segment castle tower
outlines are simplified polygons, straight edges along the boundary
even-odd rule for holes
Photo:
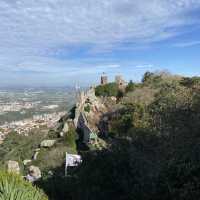
[[[124,89],[126,87],[126,83],[123,79],[121,75],[117,75],[116,77],[115,75],[115,81],[119,89]]]
[[[104,85],[108,83],[108,78],[104,72],[103,75],[101,77],[101,85]]]
[[[125,80],[123,80],[121,75],[117,75],[116,77],[115,75],[115,81],[118,86],[119,86],[123,85],[124,81]]]

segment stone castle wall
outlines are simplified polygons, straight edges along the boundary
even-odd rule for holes
[[[84,107],[87,100],[88,102],[88,100],[92,102],[96,100],[95,91],[95,90],[92,86],[90,89],[85,92],[82,91],[78,96],[78,99],[77,100],[75,113],[74,124],[77,129],[78,125],[78,121],[81,114],[82,113],[84,112]]]
[[[76,128],[80,128],[83,132],[84,136],[84,140],[83,142],[87,143],[89,142],[90,134],[92,133],[92,129],[89,126],[89,124],[86,116],[84,111],[84,107],[85,107],[88,101],[92,103],[93,102],[97,99],[95,95],[95,90],[92,86],[90,89],[85,92],[82,91],[78,96],[77,100],[75,113],[74,124]]]

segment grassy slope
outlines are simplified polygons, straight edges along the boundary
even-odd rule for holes
[[[38,148],[42,140],[46,139],[50,139],[48,134],[44,134],[43,132],[37,132],[39,133],[34,133],[29,135],[28,137],[25,136],[21,136],[15,133],[9,134],[5,140],[1,146],[0,144],[0,158],[1,156],[0,164],[0,168],[1,168],[5,169],[6,165],[7,160],[13,160],[18,161],[20,165],[21,171],[23,174],[26,173],[26,169],[23,165],[23,160],[27,159],[31,159],[34,154],[34,150]],[[36,161],[33,161],[29,164],[33,165],[32,164],[37,166],[44,172],[50,170],[52,170],[57,167],[63,165],[65,157],[65,153],[67,152],[72,153],[76,153],[75,136],[75,132],[71,130],[68,135],[62,138],[57,138],[57,135],[55,131],[55,138],[57,141],[56,145],[50,148],[41,148],[40,152]],[[51,138],[52,136],[52,131],[51,133]]]

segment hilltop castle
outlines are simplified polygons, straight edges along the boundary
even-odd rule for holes
[[[89,87],[91,88],[86,91],[80,91],[77,96],[77,100],[74,119],[73,119],[75,127],[82,130],[83,136],[83,142],[86,144],[91,143],[89,142],[94,141],[96,142],[98,137],[97,137],[99,130],[96,124],[98,124],[102,116],[107,112],[108,112],[108,108],[104,105],[104,99],[96,97],[95,94],[95,87]],[[127,85],[126,81],[124,81],[123,77],[119,75],[118,74],[115,78],[115,82],[119,89],[123,91],[125,89]],[[101,84],[101,85],[105,85],[109,83],[108,78],[104,72],[100,78]]]
[[[115,82],[117,85],[119,89],[123,89],[127,86],[127,82],[125,81],[121,75],[116,75],[115,78]],[[108,83],[108,78],[106,74],[104,72],[103,75],[101,77],[101,85],[109,84]]]
[[[101,85],[104,85],[108,83],[108,78],[104,72],[103,75],[101,77]]]

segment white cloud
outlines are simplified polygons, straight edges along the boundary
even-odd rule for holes
[[[150,69],[154,67],[152,64],[145,64],[143,65],[136,65],[135,68],[142,69]]]
[[[31,43],[31,47],[56,46],[72,43],[92,43],[96,44],[115,43],[130,39],[133,41],[154,40],[158,40],[166,37],[170,37],[175,32],[169,29],[183,25],[193,23],[193,20],[188,18],[185,14],[200,5],[199,0],[179,0],[175,1],[169,0],[142,0],[126,0],[122,1],[110,0],[52,0],[28,0],[30,1],[24,0],[1,0],[0,3],[1,14],[0,12],[1,26],[0,34],[3,38],[1,36],[1,43],[7,46],[17,44],[21,47],[26,47]]]
[[[31,68],[31,70],[44,72],[48,71],[58,71],[63,68],[80,66],[81,63],[76,63],[79,61],[60,61],[59,57],[62,53],[63,46],[66,46],[65,54],[75,51],[80,47],[86,48],[89,54],[110,51],[136,48],[139,44],[147,45],[153,42],[167,39],[175,36],[179,34],[182,27],[200,23],[194,16],[190,15],[190,12],[200,8],[200,0],[111,0],[15,0],[0,0],[0,67],[9,69],[14,68],[21,70]],[[108,68],[117,68],[117,65],[112,65]],[[130,41],[133,45],[126,46]],[[76,45],[76,49],[70,48]],[[83,66],[87,66],[84,62]]]
[[[193,46],[200,45],[200,41],[189,41],[185,42],[181,42],[173,44],[174,47],[189,47]]]

